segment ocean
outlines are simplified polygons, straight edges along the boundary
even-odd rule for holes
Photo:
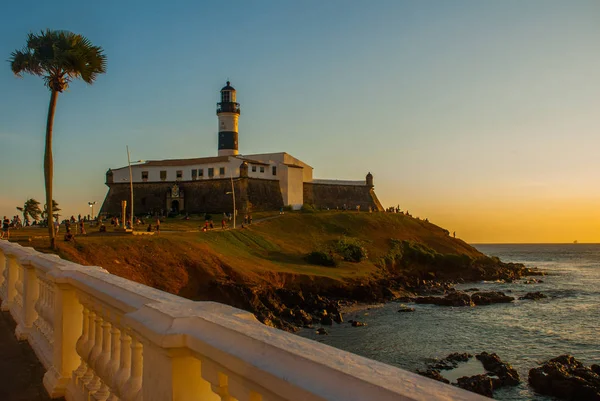
[[[457,289],[477,288],[483,291],[501,291],[516,298],[529,292],[540,291],[549,297],[540,301],[517,300],[512,303],[473,307],[446,307],[431,305],[405,304],[415,308],[416,312],[398,313],[399,303],[394,302],[344,314],[344,320],[354,319],[367,323],[367,327],[352,327],[346,323],[327,327],[329,336],[316,335],[314,330],[304,329],[298,334],[332,346],[408,370],[424,369],[429,362],[455,352],[476,354],[485,351],[498,354],[503,361],[509,363],[518,370],[522,380],[521,386],[496,390],[494,398],[500,400],[554,400],[537,394],[527,386],[528,371],[539,363],[565,353],[570,354],[588,366],[593,363],[600,364],[600,244],[502,244],[474,246],[485,254],[498,257],[505,262],[520,262],[529,267],[538,267],[546,272],[542,283],[525,284],[523,279],[514,283],[482,282],[457,285]]]

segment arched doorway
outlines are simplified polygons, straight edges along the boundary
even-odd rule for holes
[[[180,209],[179,206],[179,200],[173,200],[171,203],[171,211],[177,213],[178,213]]]

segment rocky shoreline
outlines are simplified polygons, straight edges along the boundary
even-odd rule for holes
[[[587,367],[570,355],[565,354],[549,360],[529,370],[528,379],[529,386],[538,393],[555,397],[566,400],[579,400],[600,401],[600,365],[593,365]],[[522,382],[517,371],[510,364],[503,362],[497,354],[493,353],[482,352],[474,357],[483,365],[484,373],[460,377],[452,384],[441,372],[448,371],[458,368],[460,364],[468,362],[474,355],[466,353],[453,353],[442,359],[428,365],[425,370],[417,370],[418,374],[480,394],[493,398],[493,392],[505,386],[516,386]]]
[[[454,290],[454,284],[481,280],[511,282],[523,277],[545,275],[541,270],[526,268],[523,264],[498,262],[472,266],[468,269],[456,269],[423,267],[396,273],[386,272],[384,277],[376,277],[366,281],[329,282],[325,283],[318,280],[305,283],[276,288],[272,287],[252,287],[242,283],[226,282],[215,282],[210,292],[209,298],[253,312],[258,320],[268,325],[288,331],[294,332],[301,328],[311,328],[317,325],[326,326],[344,323],[343,313],[344,309],[359,307],[363,304],[386,303],[392,301],[424,303],[452,306],[463,306],[486,305],[499,302],[510,302],[515,299],[501,293],[479,292],[472,294]],[[401,311],[411,312],[410,308]]]

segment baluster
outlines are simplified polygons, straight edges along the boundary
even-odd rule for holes
[[[228,386],[229,394],[237,400],[240,401],[263,401],[262,395],[250,387],[246,381],[240,377],[232,376],[228,382]]]
[[[94,373],[90,365],[90,357],[95,345],[96,341],[96,314],[94,310],[90,310],[89,317],[89,326],[88,341],[85,345],[84,354],[84,358],[86,366],[86,370],[84,374],[81,379],[81,382],[83,386],[82,389],[86,387],[89,382],[93,379]]]
[[[16,259],[13,255],[8,255],[6,258],[5,276],[6,278],[6,298],[2,299],[1,311],[7,311],[12,308],[12,304],[15,302],[16,292],[16,285],[18,277],[18,269]]]
[[[117,375],[116,380],[116,384],[113,390],[116,392],[119,398],[123,398],[122,396],[125,385],[129,379],[131,374],[131,358],[132,354],[131,349],[132,339],[128,332],[122,330],[121,335],[121,353],[120,366]]]
[[[39,287],[35,267],[30,264],[21,265],[22,283],[22,324],[17,327],[16,332],[17,338],[22,339],[28,338],[34,323],[38,316],[35,307],[37,301],[39,296]]]
[[[108,401],[117,401],[118,383],[117,381],[119,369],[121,365],[121,331],[118,327],[119,319],[117,315],[111,329],[111,357],[107,369],[108,373],[107,382],[110,388],[110,396],[108,397]]]
[[[6,257],[2,250],[0,250],[0,297],[3,301],[4,300],[6,296],[6,290],[5,292],[6,284],[6,268],[7,270],[6,261]]]
[[[142,385],[143,363],[143,347],[140,341],[136,337],[132,337],[131,352],[131,375],[123,387],[120,397],[123,401],[133,401],[137,399],[140,394],[140,392]]]
[[[94,394],[93,398],[98,401],[106,401],[110,394],[110,391],[108,385],[108,365],[111,359],[111,323],[109,322],[110,314],[107,310],[102,326],[103,335],[102,348],[102,352],[94,367],[97,375],[101,380],[101,385],[99,390]]]
[[[231,401],[234,399],[229,395],[228,380],[228,376],[220,371],[220,367],[212,361],[207,359],[203,359],[201,363],[201,375],[203,379],[207,381],[210,385],[212,392],[219,396],[221,401]]]
[[[89,340],[88,332],[89,334],[89,316],[90,312],[86,304],[82,302],[83,309],[82,314],[83,318],[82,325],[82,333],[78,340],[77,339],[76,348],[77,354],[80,356],[81,362],[79,366],[73,373],[73,379],[77,384],[87,370],[87,366],[85,361],[86,347],[87,343]]]
[[[98,308],[98,311],[96,312],[95,325],[95,341],[88,362],[89,369],[92,373],[92,378],[90,382],[86,385],[87,392],[89,395],[93,394],[98,391],[101,385],[100,378],[96,369],[96,364],[102,353],[103,335],[103,320],[101,308]]]

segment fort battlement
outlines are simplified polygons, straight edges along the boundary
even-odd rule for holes
[[[213,302],[195,302],[112,275],[100,267],[79,265],[4,240],[0,244],[0,294],[2,310],[9,311],[17,324],[15,333],[19,339],[28,341],[45,368],[44,386],[52,397],[64,396],[68,401],[90,400],[153,401],[181,400],[300,401],[344,400],[349,401],[483,400],[487,398],[387,365],[262,325],[251,313]]]

